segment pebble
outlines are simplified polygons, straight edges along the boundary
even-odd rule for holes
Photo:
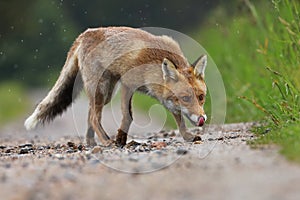
[[[180,148],[181,149],[179,149],[175,152],[179,155],[184,155],[188,153],[188,150]]]
[[[68,153],[73,153],[77,151],[73,149],[69,149],[65,152]]]
[[[95,154],[98,153],[102,153],[102,148],[98,146],[96,146],[92,149],[91,153]]]
[[[127,144],[126,143],[125,148],[128,148],[132,147],[137,148],[135,147],[142,144],[138,142],[137,142],[133,140],[131,141]]]
[[[0,144],[0,149],[5,149],[6,147],[7,146],[1,145]]]
[[[38,149],[36,150],[41,150],[39,151],[46,149],[42,146],[40,146],[36,148]]]
[[[78,150],[80,150],[80,151],[84,150],[84,146],[81,144],[78,145]]]
[[[29,147],[32,148],[33,146],[33,144],[29,143],[25,143],[27,144],[22,144],[18,146],[21,148]]]
[[[163,148],[167,146],[167,143],[165,142],[155,142],[151,144],[151,147],[154,148],[159,149]]]
[[[195,141],[194,144],[202,144],[203,142],[199,140],[197,141]]]
[[[29,153],[29,149],[27,148],[22,148],[21,150],[20,148],[19,154],[28,154]]]
[[[76,147],[75,143],[69,141],[68,143],[67,141],[67,145],[70,147],[75,148]]]
[[[13,149],[9,149],[11,148],[7,149],[6,148],[5,153],[11,153]]]
[[[61,154],[54,154],[53,156],[58,159],[61,160],[65,159],[63,158],[65,157]]]

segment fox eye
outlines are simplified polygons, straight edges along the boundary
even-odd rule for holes
[[[191,101],[191,97],[189,96],[184,96],[180,98],[185,102],[190,102]]]
[[[200,96],[199,94],[199,100],[202,101],[203,101],[205,97],[202,93]]]

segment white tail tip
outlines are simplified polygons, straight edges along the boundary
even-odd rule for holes
[[[35,110],[33,114],[27,118],[24,124],[24,125],[27,130],[31,130],[35,128],[36,128],[37,124],[38,126],[39,120],[37,118],[37,114],[39,113]]]

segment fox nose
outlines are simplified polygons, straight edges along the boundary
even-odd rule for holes
[[[205,122],[207,117],[205,116],[207,115],[202,115],[204,116],[200,116],[198,119],[198,121],[197,125],[199,126],[203,126]]]

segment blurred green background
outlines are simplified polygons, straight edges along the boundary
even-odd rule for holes
[[[0,5],[0,69],[0,125],[12,120],[26,111],[31,103],[27,96],[28,92],[38,88],[50,88],[58,76],[60,70],[64,63],[67,52],[75,38],[86,29],[91,27],[124,25],[134,27],[143,27],[147,26],[162,27],[177,30],[190,36],[196,40],[206,49],[217,65],[223,77],[227,95],[227,111],[226,122],[234,122],[257,121],[263,122],[264,126],[256,130],[260,134],[260,138],[256,145],[271,142],[294,147],[288,151],[300,156],[299,126],[300,48],[300,10],[299,1],[277,0],[230,0],[226,1],[216,0],[189,0],[183,1],[133,0],[129,2],[118,0],[105,1],[57,0],[48,1],[42,0],[29,0],[25,1],[11,0],[1,0]],[[156,102],[140,95],[135,95],[135,102],[136,106],[146,110]],[[174,120],[168,117],[168,125],[174,125]],[[209,114],[209,100],[206,106]],[[295,156],[290,159],[299,159],[299,156]]]

